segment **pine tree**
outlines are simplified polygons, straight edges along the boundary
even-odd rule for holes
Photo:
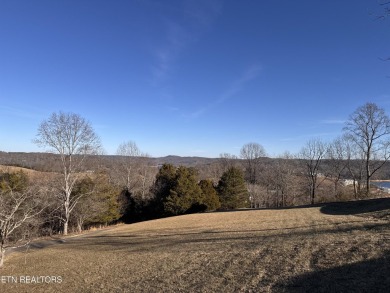
[[[204,205],[206,210],[209,211],[218,209],[221,205],[217,192],[211,180],[201,180],[199,183],[202,192],[201,203],[202,204]]]
[[[235,167],[230,167],[227,171],[223,173],[219,182],[218,187],[218,192],[221,204],[221,209],[232,209],[249,207],[249,202],[248,193],[243,176],[243,174],[241,170]]]
[[[194,169],[181,166],[176,170],[176,173],[174,183],[169,195],[164,203],[164,211],[169,215],[175,215],[182,214],[190,212],[196,212],[193,208],[194,205],[198,205],[200,203],[201,195],[201,190],[197,183],[197,173]]]
[[[154,195],[154,198],[150,204],[151,205],[150,209],[155,215],[155,217],[162,216],[164,213],[164,203],[170,194],[170,192],[175,184],[176,172],[176,168],[171,164],[164,164],[159,170],[156,176],[156,179],[151,191]]]

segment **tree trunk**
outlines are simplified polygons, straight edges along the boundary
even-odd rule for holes
[[[2,245],[0,248],[0,268],[2,268],[4,263],[5,253],[5,249]]]
[[[314,204],[315,200],[314,202],[315,196],[315,191],[313,188],[311,195],[311,205],[315,205]]]
[[[79,219],[77,221],[78,232],[81,233],[82,231],[83,224],[83,220]]]
[[[70,196],[71,190],[70,192],[68,183],[66,183],[66,187],[67,189],[65,197],[64,208],[65,217],[63,231],[63,235],[67,235],[68,233],[68,226],[70,215]]]
[[[64,223],[63,230],[63,235],[67,235],[68,233],[68,219],[66,219]]]
[[[369,196],[370,194],[370,177],[367,173],[366,184],[366,195]]]
[[[371,147],[369,146],[367,150],[366,167],[366,196],[369,196],[370,194],[370,184],[371,172],[370,168],[371,152]]]
[[[5,240],[6,242],[5,235],[5,231],[2,229],[0,229],[0,269],[3,265],[5,256]]]
[[[311,180],[310,193],[311,201],[311,205],[314,205],[314,202],[316,190],[316,175],[311,175]]]

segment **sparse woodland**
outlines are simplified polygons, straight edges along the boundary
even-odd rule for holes
[[[119,145],[116,156],[102,155],[100,140],[90,124],[77,114],[55,113],[40,125],[35,142],[51,153],[0,153],[0,164],[4,166],[0,171],[0,267],[3,263],[6,247],[26,244],[34,237],[79,232],[90,227],[103,226],[119,222],[130,223],[162,217],[192,213],[243,208],[276,208],[386,196],[381,190],[372,187],[371,179],[390,179],[390,167],[388,163],[390,155],[390,120],[384,110],[369,102],[355,110],[348,119],[340,137],[331,142],[326,142],[318,138],[310,139],[297,154],[286,153],[277,158],[268,158],[265,150],[259,143],[248,143],[241,148],[240,157],[225,153],[216,159],[187,158],[188,163],[184,164],[155,159],[140,151],[135,143],[131,141]]]

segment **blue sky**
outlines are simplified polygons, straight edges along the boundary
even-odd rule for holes
[[[296,152],[311,138],[332,139],[340,134],[345,120],[358,107],[367,102],[375,102],[390,115],[390,63],[379,60],[390,56],[390,19],[376,20],[382,9],[378,1],[366,0],[325,1],[309,0],[254,1],[184,0],[176,1],[130,0],[104,1],[0,0],[0,150],[29,152],[44,151],[32,143],[40,123],[54,112],[62,111],[78,113],[89,121],[101,139],[107,154],[114,154],[119,144],[130,140],[135,141],[141,150],[153,156],[172,155],[218,157],[220,153],[238,154],[244,143],[255,142],[262,144],[270,156],[277,156],[285,151]]]

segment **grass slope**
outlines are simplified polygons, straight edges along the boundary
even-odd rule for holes
[[[71,238],[66,238],[64,243],[49,246],[43,249],[11,254],[0,272],[0,276],[62,276],[62,284],[26,284],[0,283],[0,292],[234,292],[348,292],[387,291],[390,285],[390,227],[388,218],[382,216],[390,207],[389,198],[381,200],[291,209],[269,210],[255,210],[187,215],[116,227],[111,229],[98,231]]]

